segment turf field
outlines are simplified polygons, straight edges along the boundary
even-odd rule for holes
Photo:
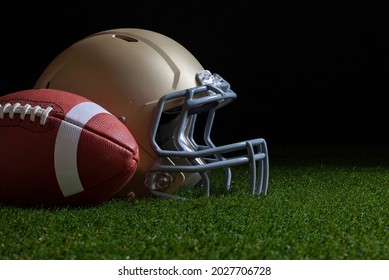
[[[270,172],[269,191],[267,196],[251,196],[247,194],[248,174],[245,168],[234,168],[232,192],[226,193],[221,189],[222,177],[218,172],[212,180],[212,197],[202,197],[197,190],[181,190],[180,195],[185,195],[190,199],[183,201],[164,199],[124,201],[110,201],[98,207],[79,209],[66,208],[50,209],[23,209],[12,207],[0,206],[0,259],[94,259],[245,259],[337,259],[344,260],[389,259],[389,150],[384,148],[313,148],[273,149],[269,146],[270,162]]]

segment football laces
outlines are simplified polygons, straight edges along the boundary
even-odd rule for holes
[[[23,106],[19,103],[12,104],[7,102],[4,106],[0,104],[0,119],[4,119],[4,114],[8,114],[10,119],[13,119],[15,115],[20,115],[20,119],[23,120],[25,119],[26,115],[29,116],[31,122],[34,122],[36,117],[40,118],[40,125],[44,125],[45,124],[50,112],[53,108],[51,107],[43,108],[40,106],[34,106],[34,107],[29,104],[27,104]]]

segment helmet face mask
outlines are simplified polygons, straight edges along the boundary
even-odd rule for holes
[[[59,55],[46,69],[35,84],[35,88],[49,87],[71,91],[95,101],[112,113],[125,119],[125,123],[137,141],[140,148],[140,162],[136,174],[117,196],[127,196],[130,192],[133,196],[140,197],[146,194],[162,197],[182,198],[173,193],[180,187],[201,184],[205,195],[210,195],[210,174],[212,170],[223,169],[225,174],[224,187],[230,189],[232,173],[231,167],[245,164],[249,166],[250,174],[249,192],[253,194],[267,194],[269,167],[266,141],[261,138],[220,146],[216,146],[211,139],[212,126],[217,110],[232,102],[237,96],[231,89],[229,84],[220,76],[202,68],[196,59],[183,47],[173,40],[161,34],[141,29],[115,29],[94,34],[76,43]],[[199,122],[200,118],[205,124]]]

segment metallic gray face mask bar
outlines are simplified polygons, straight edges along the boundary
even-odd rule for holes
[[[210,192],[210,186],[209,171],[217,169],[224,169],[225,175],[224,187],[230,189],[232,176],[231,167],[245,164],[249,164],[250,174],[249,193],[267,195],[269,171],[269,162],[266,141],[261,138],[249,140],[216,147],[210,137],[216,110],[228,104],[236,98],[236,94],[230,89],[230,85],[221,77],[216,74],[212,74],[207,70],[198,73],[196,78],[200,85],[196,87],[168,94],[162,97],[158,102],[155,122],[152,129],[151,140],[152,145],[159,157],[156,161],[145,182],[155,196],[184,199],[171,194],[164,193],[173,178],[169,173],[173,172],[200,173],[204,194],[208,196]],[[168,101],[179,100],[182,104],[177,112],[177,121],[173,131],[173,136],[175,149],[170,150],[161,148],[156,139],[161,117]],[[204,144],[198,145],[193,136],[198,113],[207,111],[208,115],[204,131]],[[170,159],[175,165],[164,164],[166,158]],[[228,157],[227,154],[236,154],[239,150],[241,155]]]

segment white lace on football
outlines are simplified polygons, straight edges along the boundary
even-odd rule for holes
[[[23,106],[19,103],[12,104],[7,102],[4,106],[0,104],[0,119],[4,119],[4,114],[8,114],[10,119],[13,119],[15,114],[20,115],[20,120],[24,120],[26,115],[29,115],[30,121],[34,122],[36,117],[40,117],[40,125],[44,125],[50,112],[53,108],[51,107],[43,108],[39,106],[35,106],[33,107],[29,104],[27,104]]]

